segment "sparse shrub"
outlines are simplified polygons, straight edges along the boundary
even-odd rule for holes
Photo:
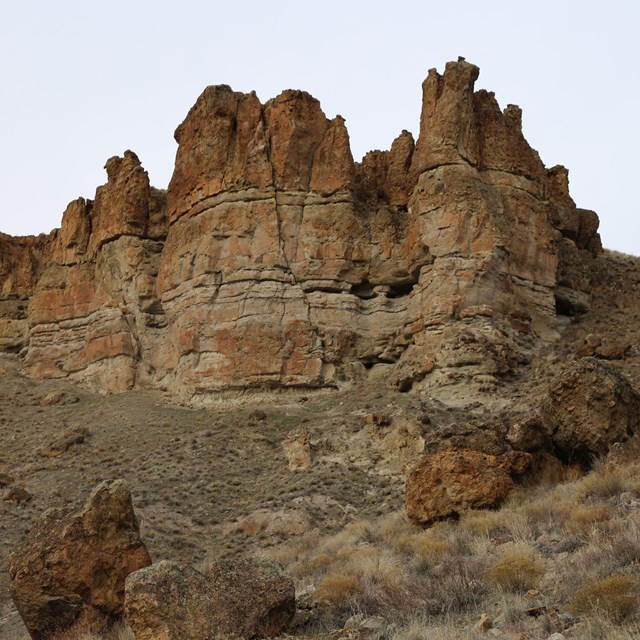
[[[378,538],[383,541],[392,542],[396,540],[401,536],[406,534],[412,527],[409,522],[404,511],[398,511],[387,515],[381,518],[378,524],[376,532]]]
[[[544,563],[535,550],[529,547],[521,546],[505,551],[502,555],[487,571],[487,577],[493,581],[499,588],[508,591],[524,591],[535,588],[544,574],[545,570]]]
[[[485,510],[470,511],[463,515],[460,523],[463,528],[477,535],[493,535],[504,527],[503,516],[500,512]]]
[[[577,507],[572,510],[566,523],[567,529],[577,533],[592,529],[595,524],[606,521],[611,517],[611,508],[606,505],[599,504],[593,505],[582,505]]]
[[[594,580],[583,585],[576,594],[571,602],[570,609],[574,614],[599,614],[618,622],[628,618],[636,612],[640,603],[640,594],[638,580],[627,575],[618,574],[601,580]]]
[[[117,625],[109,630],[108,632],[98,633],[91,630],[88,624],[80,623],[65,631],[60,632],[49,638],[49,640],[135,640],[134,635],[130,628],[125,625]]]
[[[324,569],[331,565],[334,559],[327,554],[322,553],[311,557],[306,565],[309,571],[312,572]]]
[[[520,510],[507,512],[505,519],[505,527],[511,536],[511,537],[514,542],[521,543],[529,542],[534,537],[534,532],[529,515],[521,509]]]
[[[432,572],[423,583],[423,595],[426,605],[426,610],[432,614],[442,614],[461,611],[468,607],[477,605],[487,592],[487,585],[484,579],[485,565],[483,559],[475,557],[457,555],[455,556],[446,556],[443,560]]]
[[[360,583],[354,576],[334,573],[323,578],[315,594],[316,600],[332,609],[342,609],[348,604],[350,599],[361,589]]]
[[[625,490],[625,480],[623,472],[620,468],[611,466],[604,466],[603,471],[593,471],[582,479],[579,484],[581,492],[584,497],[610,498],[618,495]]]
[[[436,533],[434,529],[430,529],[419,533],[402,536],[396,543],[396,548],[400,551],[409,555],[416,556],[420,560],[425,560],[429,562],[438,562],[443,556],[454,553],[454,546],[451,541],[445,538],[442,534]]]
[[[439,537],[431,536],[424,536],[416,540],[414,550],[417,555],[432,562],[436,562],[440,560],[446,555],[452,554],[454,550],[452,543],[448,540]]]
[[[521,511],[527,515],[532,527],[538,532],[548,530],[553,527],[564,523],[567,519],[572,511],[575,507],[573,501],[560,499],[559,501],[554,495],[548,493],[543,496],[521,506]]]

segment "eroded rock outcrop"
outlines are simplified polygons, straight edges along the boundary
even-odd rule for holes
[[[541,417],[556,450],[564,459],[590,464],[595,457],[606,454],[614,443],[626,441],[640,429],[640,395],[616,368],[595,358],[587,357],[581,359],[561,374],[550,386],[541,404]]]
[[[527,470],[532,461],[531,455],[523,452],[514,452],[497,456],[468,449],[458,450],[445,450],[425,456],[415,465],[407,478],[406,508],[408,517],[414,522],[423,525],[428,525],[439,519],[458,516],[470,509],[497,507],[515,487],[514,477],[521,475]]]
[[[431,69],[425,81],[419,138],[403,130],[388,151],[375,151],[354,163],[343,118],[327,119],[317,100],[305,92],[288,90],[263,105],[254,93],[241,94],[226,86],[207,87],[175,134],[178,145],[174,174],[166,193],[153,189],[137,157],[131,152],[107,162],[108,183],[98,189],[94,201],[79,199],[66,210],[61,229],[36,239],[0,238],[7,250],[1,254],[0,349],[22,351],[28,372],[41,377],[69,377],[105,391],[120,391],[139,386],[169,387],[188,399],[218,390],[255,387],[323,387],[362,377],[374,366],[388,367],[388,379],[406,390],[418,384],[435,390],[464,382],[485,393],[522,362],[537,343],[556,338],[556,313],[584,313],[591,285],[589,263],[600,248],[595,213],[578,209],[569,196],[567,171],[562,166],[547,170],[522,135],[520,108],[510,105],[501,111],[492,93],[473,90],[479,69],[462,59],[448,64],[442,75]]]
[[[126,581],[125,611],[127,621],[137,640],[197,640],[208,637],[229,637],[246,639],[274,637],[282,633],[290,623],[295,612],[295,597],[293,581],[282,573],[278,567],[265,561],[241,559],[216,562],[204,573],[179,563],[164,561],[131,574]]]
[[[66,629],[77,623],[102,630],[121,618],[123,613],[125,579],[128,574],[151,564],[149,555],[139,536],[138,522],[133,511],[130,493],[122,480],[101,483],[95,488],[84,506],[76,512],[72,508],[47,510],[36,523],[20,546],[8,558],[12,598],[33,640],[46,640],[52,632]]]

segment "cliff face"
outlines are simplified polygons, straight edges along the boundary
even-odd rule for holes
[[[26,370],[37,377],[69,377],[108,392],[143,386],[170,388],[187,397],[222,389],[268,386],[322,387],[377,374],[406,390],[417,384],[435,389],[464,382],[487,392],[538,344],[556,338],[556,310],[569,315],[588,308],[589,262],[600,250],[597,215],[577,208],[569,196],[567,171],[560,166],[548,170],[522,136],[520,108],[510,105],[501,111],[492,93],[473,90],[479,69],[461,59],[447,65],[443,76],[432,70],[425,81],[419,138],[402,131],[388,152],[374,151],[355,164],[343,118],[326,119],[317,100],[302,91],[286,91],[262,106],[255,94],[239,94],[225,86],[207,87],[175,134],[179,145],[173,177],[166,193],[149,187],[148,176],[133,152],[107,161],[108,184],[98,188],[94,202],[81,199],[68,205],[60,229],[39,238],[0,237],[0,349],[23,352]]]

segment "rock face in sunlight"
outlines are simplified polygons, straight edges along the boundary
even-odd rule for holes
[[[556,338],[557,312],[572,316],[588,309],[591,285],[589,263],[600,250],[597,215],[577,208],[568,193],[568,172],[562,167],[547,168],[522,136],[520,108],[510,105],[502,111],[492,93],[473,90],[479,69],[462,59],[447,64],[442,75],[431,69],[424,83],[419,138],[403,130],[387,152],[375,151],[354,163],[343,118],[327,119],[317,100],[305,92],[288,90],[263,105],[254,94],[236,93],[226,86],[207,87],[175,134],[178,145],[174,174],[166,193],[152,188],[138,158],[131,152],[107,161],[107,184],[98,188],[94,201],[81,199],[69,204],[60,229],[39,238],[0,237],[0,349],[22,353],[27,371],[38,378],[67,377],[108,393],[140,387],[170,388],[187,400],[226,388],[335,386],[386,369],[385,379],[406,391],[415,386],[433,390],[463,386],[467,392],[490,393],[534,348]]]

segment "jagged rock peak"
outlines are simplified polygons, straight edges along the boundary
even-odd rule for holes
[[[386,379],[406,390],[415,385],[436,388],[450,380],[482,379],[487,390],[542,342],[556,339],[557,311],[581,313],[588,309],[591,284],[589,262],[600,251],[597,214],[577,208],[569,195],[567,170],[559,166],[548,170],[522,135],[522,111],[513,104],[501,109],[492,92],[474,90],[479,68],[461,59],[447,64],[442,74],[432,69],[424,82],[419,137],[403,130],[388,151],[373,151],[354,164],[344,118],[328,119],[317,100],[304,91],[287,90],[262,105],[255,93],[238,93],[225,84],[206,88],[175,132],[178,147],[173,176],[166,192],[152,188],[137,156],[129,151],[106,162],[107,183],[97,189],[94,201],[79,199],[68,206],[61,229],[38,239],[0,238],[0,348],[23,353],[28,371],[40,377],[71,377],[108,392],[146,385],[170,388],[190,398],[226,388],[333,386],[367,376],[372,369],[387,367]],[[458,374],[459,363],[474,363]]]

